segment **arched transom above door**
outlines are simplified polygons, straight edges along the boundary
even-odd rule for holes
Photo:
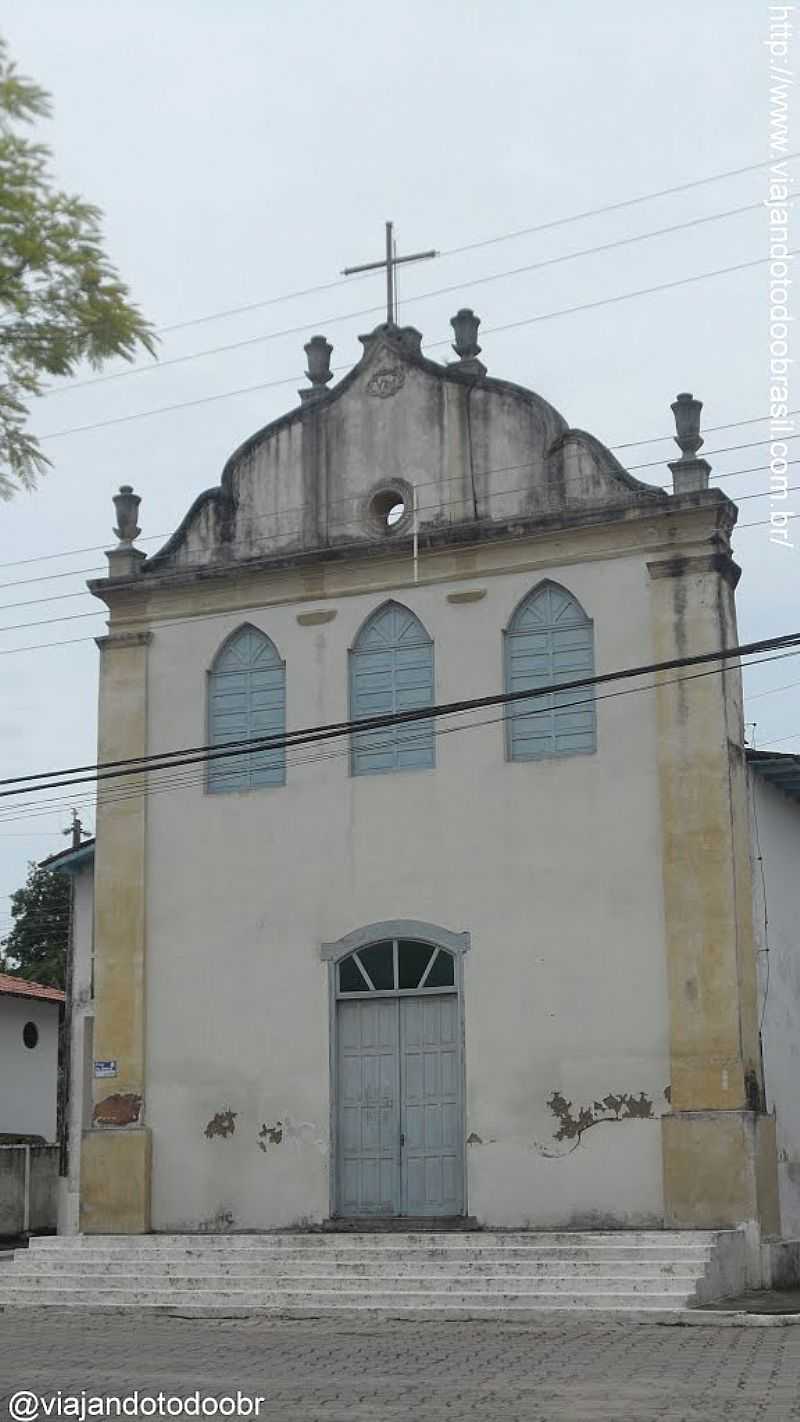
[[[452,953],[434,944],[413,940],[393,938],[367,945],[338,961],[336,983],[337,995],[416,992],[432,991],[455,987],[455,963]]]

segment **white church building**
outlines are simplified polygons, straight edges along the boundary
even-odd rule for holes
[[[340,1220],[459,1220],[519,1229],[711,1229],[744,1225],[757,1237],[800,1232],[800,981],[796,871],[800,841],[800,761],[791,756],[745,753],[739,667],[714,661],[604,682],[606,674],[714,653],[737,644],[731,540],[738,511],[698,455],[700,402],[679,395],[673,494],[633,478],[610,451],[531,391],[487,373],[479,358],[477,317],[464,310],[454,319],[456,361],[440,365],[422,355],[419,331],[387,322],[364,337],[362,359],[330,389],[330,345],[319,335],[308,343],[310,385],[298,406],[249,437],[154,557],[136,550],[138,497],[127,487],[116,496],[118,544],[92,590],[110,610],[101,648],[99,762],[135,762],[100,786],[95,845],[60,857],[76,876],[68,1172],[62,1184],[62,1228],[91,1234],[284,1230]],[[765,943],[752,821],[756,802],[770,910],[770,944]]]

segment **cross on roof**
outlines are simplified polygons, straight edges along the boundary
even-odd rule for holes
[[[387,324],[396,324],[397,310],[395,268],[401,264],[436,257],[439,253],[434,249],[406,256],[397,256],[393,234],[393,222],[387,221],[385,225],[386,231],[386,255],[382,260],[343,269],[342,275],[347,275],[385,268],[387,288]]]

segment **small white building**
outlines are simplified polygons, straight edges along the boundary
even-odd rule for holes
[[[59,1027],[65,995],[60,990],[0,972],[0,1138],[11,1136],[38,1137],[45,1143],[55,1142],[57,1131]]]
[[[157,555],[135,550],[138,498],[126,487],[116,497],[120,541],[94,590],[111,612],[101,646],[99,762],[129,762],[135,774],[106,782],[98,804],[93,889],[88,850],[76,865],[75,1001],[83,1018],[72,1052],[70,1216],[87,1233],[286,1228],[339,1217],[469,1216],[490,1227],[748,1227],[755,1237],[799,1228],[800,1126],[793,1084],[800,1010],[796,881],[797,805],[746,757],[738,670],[720,671],[722,650],[737,645],[732,539],[738,511],[698,456],[700,403],[680,395],[673,495],[633,478],[610,451],[531,391],[488,376],[478,357],[476,317],[458,313],[455,364],[424,358],[418,332],[389,323],[365,336],[362,360],[328,391],[330,346],[318,336],[307,347],[312,384],[299,406],[248,439]],[[768,892],[783,900],[769,956],[758,935],[756,803]],[[610,684],[586,679],[673,661],[677,669]],[[139,773],[135,761],[182,749],[185,763]],[[506,695],[523,699],[463,711],[461,703]],[[690,679],[679,668],[690,657],[715,658]],[[322,726],[326,738],[304,742],[298,733]]]

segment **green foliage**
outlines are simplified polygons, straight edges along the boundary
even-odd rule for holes
[[[0,941],[0,971],[13,974],[45,985],[63,989],[65,985],[65,963],[69,929],[71,892],[68,876],[30,863],[26,884],[11,896],[11,914],[14,925],[9,935]]]
[[[18,127],[50,114],[49,97],[42,88],[19,74],[0,38],[0,498],[10,498],[18,488],[32,488],[49,463],[27,426],[27,400],[41,392],[43,378],[71,375],[83,359],[96,369],[111,356],[132,360],[140,347],[155,355],[155,332],[128,298],[128,290],[103,252],[100,209],[54,188],[49,168],[50,149],[23,136]]]

